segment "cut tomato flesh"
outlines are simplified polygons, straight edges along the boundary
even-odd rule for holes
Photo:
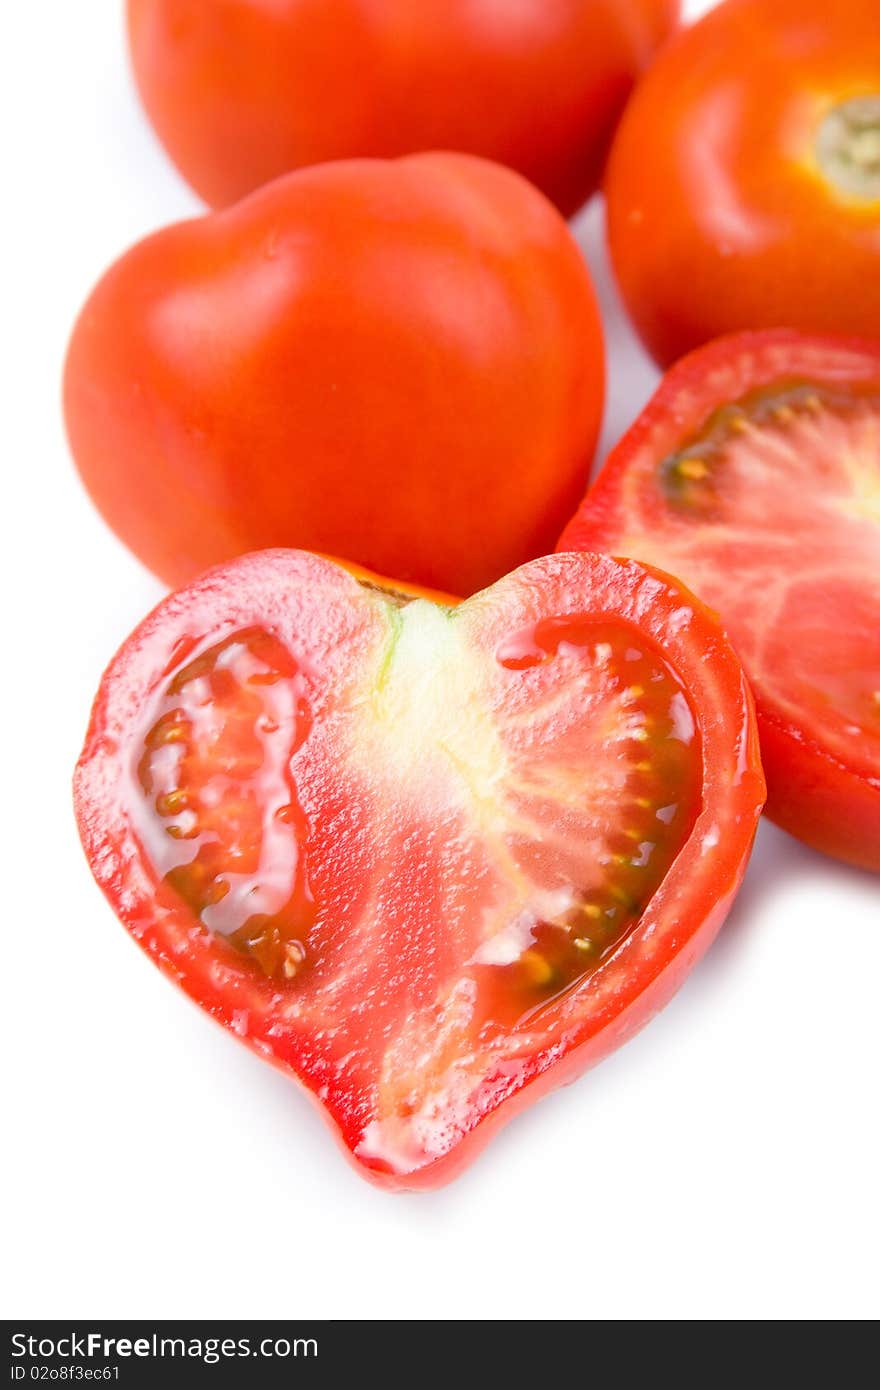
[[[651,907],[699,830],[700,858],[720,856],[713,903],[728,896],[750,842],[760,787],[749,745],[747,700],[730,655],[739,725],[722,736],[729,784],[722,795],[745,808],[734,829],[734,868],[719,838],[724,804],[705,805],[708,769],[699,709],[680,663],[663,647],[664,622],[644,623],[635,584],[653,585],[678,625],[708,623],[642,571],[582,557],[539,562],[522,572],[574,573],[580,585],[558,581],[535,593],[517,576],[455,608],[362,585],[327,562],[298,557],[296,604],[285,615],[285,563],[269,556],[230,567],[226,606],[207,624],[215,593],[185,603],[154,639],[145,684],[107,750],[101,733],[83,761],[81,802],[87,833],[96,786],[107,799],[106,759],[113,765],[112,799],[129,827],[121,869],[100,865],[133,932],[164,961],[209,1008],[298,1073],[327,1105],[359,1160],[381,1174],[410,1175],[442,1158],[577,1031],[582,992],[605,973],[650,917]],[[234,571],[263,564],[277,586],[240,599]],[[588,579],[603,565],[628,599],[597,602]]]
[[[699,748],[695,719],[680,681],[636,630],[573,616],[509,635],[495,651],[495,662],[472,661],[466,623],[452,610],[414,603],[388,622],[388,646],[377,649],[372,698],[336,710],[337,774],[345,779],[349,809],[385,849],[372,869],[369,898],[352,915],[324,914],[309,885],[320,875],[323,808],[302,809],[294,770],[312,724],[307,682],[294,656],[266,631],[235,633],[183,663],[159,694],[137,765],[144,801],[137,825],[158,877],[183,899],[207,928],[256,960],[267,975],[309,994],[304,965],[316,968],[315,991],[333,995],[334,981],[362,955],[361,934],[372,929],[376,900],[384,902],[383,923],[405,903],[407,949],[431,959],[438,930],[460,942],[449,976],[432,984],[438,1025],[443,1003],[465,978],[473,985],[469,1025],[494,1031],[521,1026],[543,1004],[596,968],[634,924],[692,828],[700,801]],[[449,666],[427,666],[428,684],[417,664],[434,641],[434,627]],[[440,855],[424,855],[435,826],[441,822],[449,833]],[[418,902],[408,903],[404,888],[418,878]]]
[[[774,383],[720,410],[684,448],[661,463],[662,484],[670,505],[669,526],[638,546],[644,558],[678,573],[725,616],[749,671],[778,711],[819,724],[829,745],[842,755],[852,754],[856,737],[866,763],[880,775],[880,392],[844,392],[815,383],[788,384]]]
[[[847,805],[828,803],[804,836],[820,847],[870,866],[880,865],[880,354],[779,333],[726,340],[693,355],[672,372],[645,416],[616,450],[559,546],[597,548],[641,559],[678,576],[720,614],[739,651],[756,694],[759,717],[785,729],[799,744],[803,786],[792,796],[787,767],[770,780],[769,811],[799,834],[803,794],[811,803],[811,786],[828,783],[820,768],[805,770],[808,758],[826,759],[860,780],[861,801],[874,787],[878,804],[873,816],[851,806],[848,819],[865,822],[841,833]]]

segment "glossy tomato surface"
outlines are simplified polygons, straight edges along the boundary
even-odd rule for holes
[[[741,667],[716,622],[687,592],[635,563],[582,554],[540,558],[457,607],[425,601],[302,552],[276,551],[245,556],[165,600],[123,646],[104,677],[76,777],[76,806],[83,842],[95,876],[123,923],[164,972],[225,1026],[304,1085],[365,1175],[391,1188],[433,1185],[453,1177],[506,1118],[618,1046],[665,1002],[714,936],[741,880],[764,794],[752,705]]]
[[[564,221],[542,195],[508,169],[466,156],[432,154],[394,162],[358,161],[310,169],[275,182],[232,209],[168,228],[137,244],[108,271],[89,298],[73,333],[64,377],[68,438],[85,484],[111,527],[149,567],[172,586],[250,549],[284,544],[329,553],[431,588],[459,594],[475,591],[526,559],[548,551],[584,489],[600,419],[604,386],[602,331],[589,273]]]
[[[773,331],[721,339],[686,358],[668,374],[652,402],[614,451],[559,546],[630,555],[675,573],[719,613],[742,659],[755,695],[768,789],[768,812],[778,823],[816,848],[867,868],[880,869],[880,346]]]
[[[506,163],[529,178],[570,215],[596,187],[609,139],[634,80],[679,16],[677,0],[128,0],[129,37],[134,71],[145,107],[170,156],[193,187],[212,206],[224,206],[293,168],[335,159],[368,156],[391,157],[433,149],[457,149]]]
[[[702,342],[733,330],[785,326],[811,331],[880,336],[880,13],[874,0],[726,0],[696,24],[671,40],[639,88],[625,114],[609,161],[606,183],[610,250],[624,300],[647,347],[664,366]]]

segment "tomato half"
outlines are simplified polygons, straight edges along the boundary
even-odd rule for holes
[[[609,162],[606,182],[609,240],[613,263],[625,302],[644,341],[657,360],[666,365],[699,344],[733,330],[779,327],[880,337],[880,17],[876,0],[725,0],[690,29],[671,39],[642,83],[625,113]]]
[[[85,484],[110,526],[151,569],[172,586],[248,550],[292,545],[339,556],[416,584],[458,594],[473,592],[525,560],[549,551],[585,487],[602,411],[604,380],[602,330],[589,273],[564,221],[546,200],[514,172],[469,156],[429,155],[394,162],[360,161],[323,166],[280,179],[230,210],[165,229],[136,245],[107,272],[85,305],[71,340],[65,374],[65,410],[71,447]]]
[[[361,156],[391,157],[433,149],[456,149],[497,160],[521,171],[569,214],[594,190],[612,131],[635,78],[679,16],[678,0],[393,0],[127,0],[133,68],[146,110],[171,157],[192,186],[213,206],[227,205],[281,174],[309,164]]]
[[[691,354],[668,374],[656,396],[610,457],[572,524],[564,531],[559,548],[599,549],[639,558],[676,574],[720,614],[741,656],[756,698],[770,817],[807,843],[857,865],[880,870],[880,346],[770,331],[727,338]]]
[[[583,555],[540,558],[456,608],[386,591],[315,555],[279,550],[247,556],[165,600],[125,644],[104,677],[76,777],[76,806],[83,842],[96,878],[128,930],[164,971],[221,1023],[300,1081],[320,1105],[364,1174],[392,1188],[431,1185],[451,1178],[514,1111],[615,1048],[666,1001],[716,933],[743,874],[764,794],[751,701],[741,668],[714,619],[685,590],[636,564]]]

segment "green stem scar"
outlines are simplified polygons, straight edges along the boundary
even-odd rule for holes
[[[819,128],[816,145],[817,158],[825,178],[841,193],[867,201],[880,200],[880,94],[852,98],[832,108],[826,115]]]

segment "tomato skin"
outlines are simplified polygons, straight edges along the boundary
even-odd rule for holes
[[[455,607],[462,601],[456,596],[442,591],[431,589],[397,580],[390,580],[385,576],[335,556],[329,555],[318,556],[345,570],[367,589],[375,589],[408,602],[417,599],[424,599],[444,607]]]
[[[158,134],[183,175],[210,206],[227,206],[274,177],[310,164],[355,157],[392,157],[433,149],[457,149],[509,164],[530,179],[570,215],[595,188],[612,131],[634,80],[678,18],[680,0],[519,0],[514,10],[490,0],[280,0],[128,0],[128,22],[132,62],[141,97]]]
[[[822,749],[805,743],[798,730],[768,714],[759,712],[759,722],[762,762],[770,791],[766,808],[769,817],[809,846],[859,868],[880,871],[880,785],[861,776],[831,757]]]
[[[712,616],[686,592],[644,567],[599,556],[565,555],[536,560],[474,600],[489,646],[485,662],[492,664],[492,633],[532,621],[542,613],[567,611],[621,619],[658,644],[689,690],[700,727],[702,804],[691,834],[630,935],[596,972],[552,1006],[532,1053],[522,1058],[499,1102],[469,1114],[457,1142],[431,1162],[396,1169],[362,1152],[363,1099],[345,1078],[330,1089],[317,1061],[316,1040],[296,1020],[280,987],[229,955],[210,932],[198,929],[185,905],[162,898],[130,817],[132,734],[142,725],[143,710],[168,673],[186,635],[270,620],[275,629],[311,646],[330,690],[356,677],[372,646],[371,610],[356,581],[334,564],[312,555],[277,551],[245,556],[164,600],[124,644],[103,677],[75,779],[75,805],[82,841],[96,879],[118,916],[155,963],[214,1018],[297,1081],[316,1102],[361,1174],[382,1187],[417,1189],[448,1181],[471,1161],[499,1126],[534,1098],[571,1079],[630,1037],[665,1003],[712,940],[742,879],[764,793],[751,698],[738,661]],[[358,1026],[371,1038],[375,1033],[358,990],[353,1034],[343,1040],[347,1050],[356,1042]],[[329,624],[337,640],[329,646],[321,635]],[[404,1010],[411,995],[398,977]]]
[[[644,463],[655,464],[688,445],[718,408],[776,380],[795,380],[880,393],[880,345],[867,341],[805,335],[786,329],[726,336],[695,351],[669,370],[652,400],[612,452],[558,545],[563,551],[579,548],[631,554],[660,563],[668,520],[665,506],[645,481]],[[735,643],[739,643],[755,698],[763,761],[768,787],[766,811],[769,818],[812,847],[859,867],[880,871],[880,779],[876,765],[853,744],[845,757],[829,741],[825,730],[806,713],[796,717],[782,708],[766,677],[749,666],[743,615],[733,610],[738,587],[734,577],[726,605],[720,580],[717,594],[702,594],[719,612]],[[852,669],[856,672],[876,657],[876,651],[865,653],[853,640]],[[797,572],[809,574],[811,557],[819,564],[821,557],[807,549]],[[835,624],[845,630],[849,615],[844,610],[835,614]],[[824,653],[817,649],[814,662],[821,668]],[[815,547],[817,542],[805,533],[805,545]]]
[[[820,125],[831,108],[857,97],[880,97],[880,31],[875,0],[772,0],[725,0],[694,25],[672,39],[640,85],[625,113],[609,159],[606,180],[608,237],[614,269],[627,307],[648,350],[664,367],[703,342],[732,331],[787,326],[820,333],[838,332],[859,336],[880,336],[880,197],[856,197],[837,191],[817,163],[816,142]]]
[[[361,161],[317,167],[278,180],[232,209],[160,231],[137,245],[108,270],[83,309],[70,343],[65,376],[66,419],[72,450],[86,486],[108,523],[150,569],[173,586],[246,550],[286,544],[329,553],[420,586],[458,593],[472,592],[533,555],[547,552],[583,490],[603,408],[604,364],[601,324],[588,271],[567,227],[549,203],[516,174],[466,155],[429,155],[393,162]]]

